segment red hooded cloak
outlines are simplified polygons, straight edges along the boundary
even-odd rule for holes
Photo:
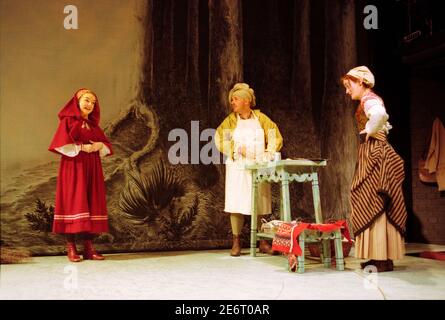
[[[86,89],[80,89],[58,114],[59,120],[59,126],[49,147],[50,151],[61,154],[61,159],[57,183],[55,210],[53,228],[53,233],[99,233],[108,231],[108,218],[105,195],[105,185],[100,156],[99,152],[88,153],[80,150],[80,144],[88,144],[92,141],[104,143],[103,155],[112,155],[111,144],[99,126],[100,114],[99,102],[97,99],[93,110],[89,115],[87,120],[82,117],[79,107],[78,92]],[[64,153],[66,147],[75,152]]]

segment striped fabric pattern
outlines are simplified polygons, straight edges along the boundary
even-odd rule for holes
[[[76,221],[83,219],[98,220],[108,220],[108,216],[106,215],[92,215],[88,212],[84,213],[83,213],[68,215],[54,215],[54,220],[65,221],[73,222]]]
[[[387,141],[386,136],[383,132],[379,132],[374,138],[360,144],[356,168],[351,187],[351,196],[350,201],[352,210],[351,217],[351,221],[354,231],[354,236],[358,236],[365,230],[370,227],[379,216],[386,214],[388,220],[404,237],[406,230],[407,213],[402,192],[402,183],[404,179],[404,163],[402,158],[398,155]]]

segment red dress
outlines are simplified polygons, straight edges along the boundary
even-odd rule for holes
[[[59,126],[49,148],[50,151],[61,154],[61,159],[57,183],[55,210],[53,228],[53,233],[99,233],[108,231],[108,218],[105,195],[105,185],[100,156],[111,155],[112,151],[110,143],[99,126],[100,112],[99,102],[97,101],[88,119],[83,119],[79,109],[77,96],[75,95],[59,113]],[[104,148],[99,152],[86,153],[80,150],[80,144],[89,144],[90,140],[96,142],[104,142]]]

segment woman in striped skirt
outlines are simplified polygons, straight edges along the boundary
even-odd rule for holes
[[[387,120],[389,118],[382,99],[372,91],[375,82],[374,77],[370,70],[363,65],[350,70],[342,79],[347,94],[354,100],[359,100],[360,102],[355,114],[359,129],[360,143],[355,173],[352,181],[350,202],[352,210],[351,221],[356,239],[355,244],[355,254],[357,258],[371,260],[361,263],[362,269],[371,264],[380,272],[393,270],[393,260],[403,259],[404,253],[404,239],[407,214],[402,191],[402,183],[404,179],[404,162],[394,150],[387,140],[387,136],[391,127]]]

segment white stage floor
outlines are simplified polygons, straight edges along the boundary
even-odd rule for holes
[[[248,249],[243,249],[243,255],[239,257],[231,257],[228,250],[162,252],[112,254],[106,255],[106,261],[85,261],[78,263],[70,263],[65,256],[35,257],[25,263],[10,265],[1,265],[0,282],[0,299],[64,300],[77,299],[88,300],[92,299],[119,300],[133,299],[156,300],[341,300],[389,300],[422,299],[445,300],[445,261],[426,259],[407,255],[403,260],[395,261],[395,271],[375,274],[364,273],[359,266],[360,260],[353,258],[353,251],[346,261],[346,270],[325,269],[318,261],[306,259],[306,272],[302,274],[288,272],[286,268],[286,259],[281,256],[268,256],[260,254],[254,258],[248,256]],[[445,251],[445,246],[417,244],[407,244],[407,253],[425,251]]]

